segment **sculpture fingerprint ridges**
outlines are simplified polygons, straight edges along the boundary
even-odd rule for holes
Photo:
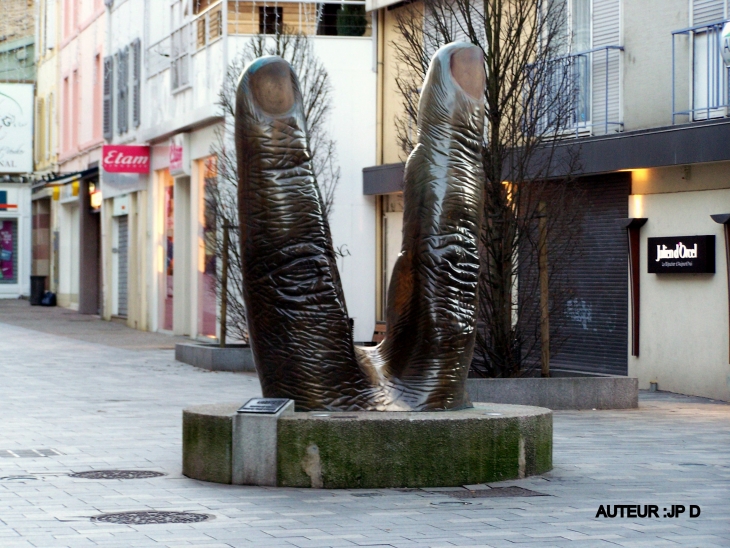
[[[479,260],[477,246],[483,200],[481,157],[484,75],[482,50],[467,44],[450,44],[440,49],[432,59],[419,106],[419,142],[406,163],[403,244],[388,291],[387,330],[385,341],[375,348],[354,348],[327,221],[313,174],[301,98],[296,75],[285,61],[275,56],[257,59],[243,71],[236,93],[236,140],[239,175],[239,217],[244,265],[244,292],[251,342],[264,396],[294,398],[298,410],[431,410],[467,407],[465,384],[475,340]]]

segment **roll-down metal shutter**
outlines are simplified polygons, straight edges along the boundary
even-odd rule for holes
[[[551,327],[558,328],[559,336],[568,338],[551,358],[551,367],[606,374],[627,375],[628,333],[628,276],[627,237],[618,220],[627,218],[630,189],[630,173],[621,173],[587,178],[579,183],[585,191],[587,204],[576,260],[569,270],[573,294],[564,317],[550,317]]]
[[[128,215],[118,217],[119,228],[118,243],[118,315],[126,318],[128,311],[128,292],[127,288],[128,270]]]

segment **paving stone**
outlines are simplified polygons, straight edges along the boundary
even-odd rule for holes
[[[181,409],[187,406],[222,401],[242,401],[261,394],[255,375],[204,371],[176,362],[162,335],[145,334],[113,324],[114,336],[108,335],[109,324],[96,320],[84,323],[84,332],[61,337],[65,310],[35,331],[0,323],[0,450],[57,450],[59,455],[0,459],[0,547],[159,547],[166,546],[295,547],[391,546],[399,548],[474,546],[498,548],[569,547],[730,546],[730,404],[658,392],[640,394],[640,409],[615,411],[566,411],[554,413],[554,471],[537,478],[467,487],[473,490],[514,485],[550,496],[528,498],[468,499],[469,505],[436,505],[457,500],[447,495],[454,489],[341,491],[278,489],[207,484],[181,476]],[[104,513],[143,510],[199,512],[215,516],[213,520],[191,524],[125,525],[90,522],[90,517]],[[595,518],[600,504],[657,504],[662,509],[673,504],[700,505],[702,516],[659,519]],[[134,469],[162,471],[166,476],[136,480],[87,480],[68,477],[68,473],[102,469]],[[0,302],[0,322],[12,318],[15,309]],[[352,496],[372,492],[375,497]],[[9,476],[29,476],[23,481]]]

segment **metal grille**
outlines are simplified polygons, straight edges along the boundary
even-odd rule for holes
[[[64,454],[54,449],[16,449],[12,450],[8,449],[6,450],[0,450],[0,458],[37,458],[57,456]]]
[[[129,512],[102,514],[91,518],[92,521],[97,522],[111,523],[133,525],[157,524],[176,523],[195,523],[205,521],[213,517],[206,514],[200,514],[184,512],[162,511],[140,511],[138,512]]]
[[[126,317],[128,313],[128,215],[118,216],[118,309],[117,313],[119,316]]]
[[[157,471],[137,470],[93,470],[89,471],[69,474],[69,476],[74,478],[99,480],[104,479],[115,480],[119,479],[123,480],[132,479],[144,479],[164,476],[165,474]]]
[[[448,496],[461,499],[482,498],[522,497],[549,496],[545,494],[520,487],[514,486],[495,488],[472,491],[466,490],[447,492]]]

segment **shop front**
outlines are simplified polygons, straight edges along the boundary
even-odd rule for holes
[[[639,388],[671,391],[730,401],[730,354],[727,250],[724,224],[730,216],[730,188],[725,188],[730,174],[730,162],[635,170],[633,174],[633,192],[629,204],[629,217],[640,221],[634,223],[638,245],[633,250],[636,280],[633,303],[636,313],[629,362],[629,375],[639,377]]]
[[[168,140],[152,145],[154,199],[153,208],[155,221],[154,272],[155,279],[152,285],[156,294],[155,305],[151,305],[151,313],[155,318],[153,330],[205,340],[215,339],[217,335],[217,300],[215,290],[215,279],[220,265],[216,253],[215,242],[220,228],[210,209],[210,190],[217,181],[217,163],[210,151],[215,139],[215,126],[207,126],[195,131],[177,134]]]
[[[149,262],[147,242],[147,209],[149,178],[151,160],[150,147],[138,145],[104,145],[102,157],[102,179],[101,196],[97,199],[103,203],[103,244],[104,316],[106,320],[113,317],[125,319],[130,327],[144,330],[148,329],[149,321],[146,304],[148,299],[147,266]]]
[[[0,183],[0,298],[17,298],[21,296],[28,296],[30,292],[31,240],[30,189],[30,185],[23,183]]]

